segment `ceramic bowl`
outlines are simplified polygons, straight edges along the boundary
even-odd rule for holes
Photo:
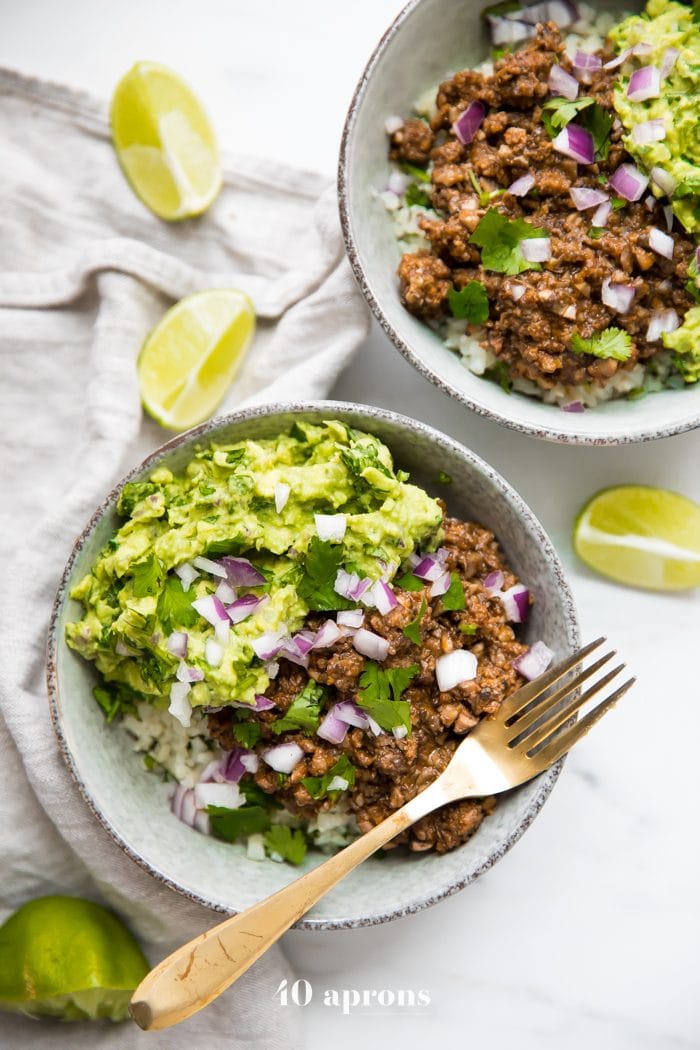
[[[505,392],[498,385],[471,374],[455,352],[445,349],[438,335],[407,311],[400,303],[396,270],[400,256],[389,214],[374,193],[386,188],[388,170],[385,120],[389,115],[410,113],[414,100],[456,70],[475,65],[487,58],[490,47],[479,16],[487,0],[413,0],[386,31],[364,70],[351,103],[343,135],[339,163],[339,202],[346,247],[354,273],[372,311],[395,346],[424,377],[474,411],[513,429],[553,441],[595,445],[620,444],[670,436],[700,425],[700,388],[667,391],[636,401],[616,400],[576,415],[521,394]],[[637,4],[612,0],[605,10],[633,9]]]
[[[91,693],[96,680],[91,665],[68,648],[64,640],[66,623],[79,617],[82,607],[68,597],[72,586],[88,572],[102,547],[119,525],[115,505],[123,481],[102,503],[75,544],[53,610],[49,641],[48,682],[51,710],[62,753],[93,813],[129,856],[158,879],[196,901],[221,912],[238,912],[293,880],[300,871],[286,864],[248,860],[243,849],[197,833],[170,813],[167,785],[143,769],[142,758],[131,750],[126,732],[106,722]],[[560,658],[579,646],[579,634],[573,600],[556,552],[533,513],[502,477],[469,450],[420,422],[374,408],[335,402],[272,405],[218,418],[171,440],[123,480],[139,480],[162,464],[178,472],[190,460],[197,444],[273,436],[288,429],[295,420],[319,421],[334,417],[375,434],[392,449],[397,464],[410,471],[415,482],[448,499],[451,513],[477,520],[495,531],[514,570],[532,586],[537,599],[523,635],[528,642],[542,637]],[[304,928],[339,928],[379,923],[422,908],[464,887],[493,865],[525,831],[550,793],[559,774],[560,764],[530,783],[501,798],[495,811],[464,846],[442,856],[395,851],[380,860],[371,859],[328,894],[299,925]],[[448,491],[435,481],[438,470],[445,470],[453,479]],[[307,870],[324,858],[311,850],[300,870]]]

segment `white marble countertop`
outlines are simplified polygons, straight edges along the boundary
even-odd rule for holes
[[[640,680],[634,692],[570,759],[552,797],[524,839],[483,880],[431,910],[383,927],[340,933],[290,933],[284,943],[300,974],[313,984],[314,1000],[303,1011],[309,1050],[396,1045],[412,1050],[444,1042],[497,1050],[670,1050],[700,1046],[700,1000],[696,992],[700,923],[697,891],[700,704],[694,649],[698,642],[698,601],[695,595],[663,596],[632,592],[595,578],[574,561],[569,542],[570,523],[583,500],[596,489],[623,481],[663,485],[700,500],[700,432],[628,449],[581,449],[553,446],[513,434],[472,414],[421,380],[376,328],[332,393],[339,398],[382,404],[430,422],[475,449],[515,485],[547,527],[570,572],[585,637],[606,632]],[[135,60],[149,57],[171,65],[189,79],[209,107],[223,147],[333,173],[342,123],[352,90],[373,45],[400,7],[400,0],[359,0],[343,5],[322,0],[148,0],[71,0],[70,4],[25,0],[20,4],[3,3],[0,15],[0,64],[75,84],[107,97],[120,74]],[[347,1016],[322,1002],[324,989],[428,990],[428,1007],[355,1009]]]

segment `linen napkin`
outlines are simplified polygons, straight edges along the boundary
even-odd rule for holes
[[[125,182],[112,151],[104,106],[81,93],[0,69],[0,416],[2,423],[0,526],[3,578],[0,618],[0,749],[5,784],[0,799],[0,921],[23,901],[48,892],[84,895],[105,903],[125,918],[154,962],[216,921],[216,916],[165,888],[131,862],[89,812],[60,757],[49,718],[44,678],[46,628],[53,596],[75,536],[116,479],[169,436],[141,413],[134,361],[145,336],[172,302],[193,291],[220,286],[239,287],[252,296],[259,319],[258,335],[221,411],[257,402],[323,396],[368,331],[368,317],[344,256],[333,187],[321,176],[243,157],[226,158],[223,191],[206,216],[173,226],[159,221],[140,204]],[[292,1011],[281,1011],[273,993],[290,971],[280,949],[274,949],[213,1006],[177,1028],[163,1033],[142,1033],[134,1026],[62,1025],[3,1015],[0,1042],[13,1048],[120,1047],[292,1048],[300,1045]]]

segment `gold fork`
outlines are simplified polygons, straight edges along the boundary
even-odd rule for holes
[[[625,667],[621,663],[580,694],[577,690],[615,654],[611,651],[552,692],[547,692],[606,640],[600,637],[522,688],[505,701],[495,716],[481,721],[460,744],[446,769],[434,782],[388,818],[329,859],[268,898],[231,917],[175,951],[148,974],[135,991],[130,1004],[131,1016],[142,1029],[157,1030],[179,1023],[210,1003],[237,979],[314,904],[353,869],[408,826],[448,802],[503,792],[519,785],[541,773],[569,751],[633,684],[632,677],[581,719],[567,726],[575,714]]]

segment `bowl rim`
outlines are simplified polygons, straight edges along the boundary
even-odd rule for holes
[[[395,347],[420,375],[445,393],[483,417],[517,432],[556,443],[584,446],[613,446],[640,443],[674,436],[700,427],[700,410],[695,417],[660,427],[651,425],[631,429],[629,420],[623,420],[615,431],[592,434],[567,432],[556,427],[554,415],[550,428],[514,418],[484,404],[475,396],[471,396],[425,363],[399,333],[389,320],[372,290],[364,272],[354,231],[350,205],[349,159],[358,115],[370,80],[389,43],[425,0],[410,0],[389,25],[374,48],[360,76],[351,99],[342,132],[337,169],[337,188],[340,222],[346,251],[355,279],[376,320]],[[561,410],[556,406],[551,406],[553,413]]]
[[[219,904],[180,884],[133,848],[97,805],[82,777],[78,761],[71,751],[64,730],[58,670],[58,647],[65,643],[58,631],[59,614],[68,598],[69,583],[76,560],[97,524],[115,504],[123,485],[156,464],[165,454],[194,439],[206,437],[231,424],[284,414],[318,412],[333,416],[342,413],[363,416],[371,428],[373,419],[396,425],[451,450],[466,461],[500,491],[510,501],[520,518],[526,521],[546,554],[562,598],[568,642],[572,652],[580,646],[580,631],[575,601],[561,561],[548,535],[531,509],[508,481],[473,451],[430,425],[387,409],[351,402],[327,400],[311,400],[303,402],[271,402],[219,416],[173,437],[148,455],[114,485],[93,513],[74,543],[62,575],[53,604],[48,628],[46,676],[50,714],[61,754],[83,798],[97,820],[130,859],[160,882],[193,902],[221,914],[236,914]],[[306,930],[338,930],[377,925],[420,911],[461,890],[493,866],[521,837],[540,811],[558,779],[566,759],[562,759],[537,779],[538,790],[517,826],[487,854],[478,866],[465,872],[447,886],[434,893],[427,886],[406,903],[380,915],[331,918],[302,917],[292,928]]]

